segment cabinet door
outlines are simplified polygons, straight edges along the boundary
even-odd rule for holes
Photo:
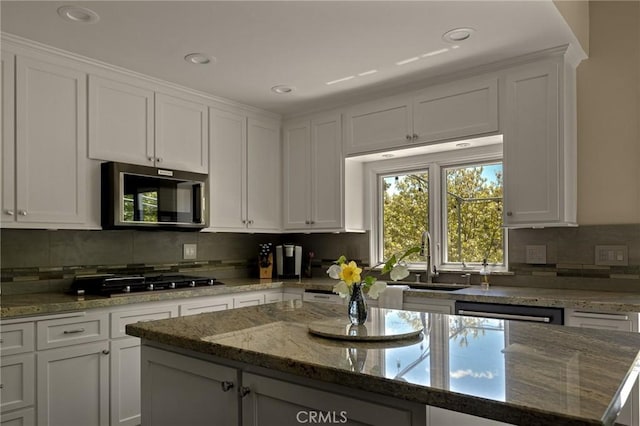
[[[355,106],[349,109],[346,114],[345,125],[346,129],[345,136],[345,151],[347,155],[392,149],[409,146],[415,142],[412,137],[413,131],[412,114],[412,99],[408,96],[397,96]]]
[[[1,357],[0,374],[2,385],[0,389],[0,410],[3,412],[20,408],[24,408],[34,404],[35,366],[33,353],[20,355],[6,356]]]
[[[559,80],[558,65],[552,61],[511,71],[506,78],[506,94],[507,102],[504,138],[504,174],[505,190],[504,194],[505,212],[504,222],[508,226],[552,223],[560,221],[560,173],[563,160],[560,153],[559,116]]]
[[[2,139],[1,147],[0,172],[0,177],[2,181],[0,189],[2,192],[0,200],[2,212],[1,217],[3,223],[11,223],[15,221],[16,214],[15,201],[15,120],[15,55],[2,50],[1,55],[0,69],[1,111],[0,118],[2,127],[0,135]]]
[[[28,409],[20,410],[7,413],[2,415],[0,419],[0,426],[30,426],[35,425],[35,417],[33,408]]]
[[[498,131],[498,99],[497,78],[489,79],[476,79],[464,81],[433,87],[421,92],[414,97],[413,122],[413,129],[418,141],[425,142],[481,135],[482,134]]]
[[[273,425],[276,418],[279,426],[296,426],[306,423],[315,423],[319,412],[330,417],[319,423],[326,424],[337,424],[383,426],[393,425],[395,426],[425,424],[424,413],[424,405],[414,404],[413,409],[401,406],[394,407],[335,393],[243,372],[242,377],[243,388],[247,388],[251,391],[245,395],[242,400],[243,426],[268,426]]]
[[[237,370],[177,354],[142,346],[142,416],[145,425],[164,426],[188,425],[193,426],[227,425],[239,425],[238,378]],[[187,388],[190,392],[180,392]]]
[[[281,227],[281,157],[279,123],[248,118],[247,143],[247,212],[248,228],[255,231],[279,231]]]
[[[210,209],[209,226],[214,230],[240,231],[246,229],[246,185],[247,181],[246,158],[246,117],[235,113],[210,109],[209,113],[210,127],[210,169],[209,173],[210,197],[209,201]]]
[[[43,351],[38,353],[37,366],[37,425],[42,426],[52,426],[65,425],[74,426],[86,425],[107,426],[109,421],[109,342],[100,342]]]
[[[200,103],[156,92],[155,99],[155,148],[156,166],[201,173],[208,173],[208,130],[207,107]]]
[[[140,339],[136,338],[128,338],[115,340],[111,342],[110,372],[110,400],[111,426],[135,426],[140,424],[141,411],[140,372]]]
[[[287,125],[283,131],[283,181],[284,229],[309,229],[311,217],[310,207],[311,203],[311,155],[310,126],[308,121]]]
[[[153,101],[154,95],[153,91],[128,84],[95,76],[89,76],[89,157],[94,159],[115,161],[150,166],[154,166],[154,129],[153,125],[154,109]]]
[[[16,68],[16,134],[17,220],[21,222],[38,223],[68,223],[81,224],[86,221],[86,191],[87,185],[86,162],[86,74],[72,69],[26,57],[18,56]]]
[[[343,167],[341,118],[339,113],[311,120],[311,171],[312,175],[311,182],[311,224],[314,229],[338,229],[342,227],[343,207],[343,190],[344,182]]]

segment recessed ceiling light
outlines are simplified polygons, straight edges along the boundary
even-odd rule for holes
[[[349,76],[331,81],[324,83],[327,85],[331,85],[342,82],[350,80],[356,77],[352,75],[350,76]]]
[[[385,153],[387,154],[382,154],[381,157],[386,158],[392,158],[396,155],[389,153]]]
[[[460,142],[455,145],[456,147],[463,148],[471,146],[471,143],[467,142]]]
[[[367,71],[358,74],[358,76],[365,76],[377,73],[378,71],[375,69]]]
[[[422,55],[420,55],[424,58],[438,55],[444,53],[448,52],[449,50],[448,48],[444,48],[442,49],[441,49],[429,52]]]
[[[63,6],[57,9],[57,12],[59,16],[68,21],[76,23],[94,23],[98,22],[100,18],[98,14],[92,10],[84,7],[73,6],[67,5],[68,6]]]
[[[458,43],[466,40],[470,38],[475,31],[473,28],[458,28],[448,31],[443,34],[442,38],[445,42],[452,43]]]
[[[284,85],[276,85],[271,88],[271,89],[274,93],[281,94],[288,94],[294,91],[296,89],[295,88],[290,86]]]
[[[418,56],[410,58],[397,62],[396,61],[396,65],[400,66],[414,62],[420,59],[420,57],[416,57]]]
[[[206,56],[205,54],[199,53],[190,53],[184,57],[185,61],[189,62],[190,63],[199,65],[203,65],[207,64],[211,62],[215,62],[215,58]]]

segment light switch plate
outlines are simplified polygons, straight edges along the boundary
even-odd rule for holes
[[[625,245],[595,245],[595,265],[612,266],[628,266],[628,247]]]
[[[186,260],[195,260],[197,257],[197,244],[183,244],[183,259]]]
[[[526,245],[526,256],[525,260],[527,264],[547,264],[546,255],[546,245]]]

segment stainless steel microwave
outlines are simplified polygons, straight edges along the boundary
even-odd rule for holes
[[[192,229],[196,230],[206,227],[205,210],[207,203],[206,181],[207,175],[196,173],[112,162],[101,164],[102,202],[102,225],[103,229],[126,228],[161,228],[166,229],[175,228],[187,230]]]

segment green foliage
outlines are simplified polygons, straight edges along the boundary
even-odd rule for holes
[[[502,264],[504,259],[503,246],[502,209],[502,174],[498,171],[494,178],[489,179],[483,175],[484,166],[467,166],[445,169],[446,188],[446,218],[447,222],[446,243],[446,263],[480,263],[486,258],[489,263]],[[428,227],[428,214],[429,196],[428,175],[425,171],[397,177],[388,177],[383,180],[383,211],[384,241],[383,254],[385,259],[389,259],[395,253],[406,251],[413,247],[421,244],[421,235]],[[424,261],[415,250],[404,259],[409,262],[420,262]]]

